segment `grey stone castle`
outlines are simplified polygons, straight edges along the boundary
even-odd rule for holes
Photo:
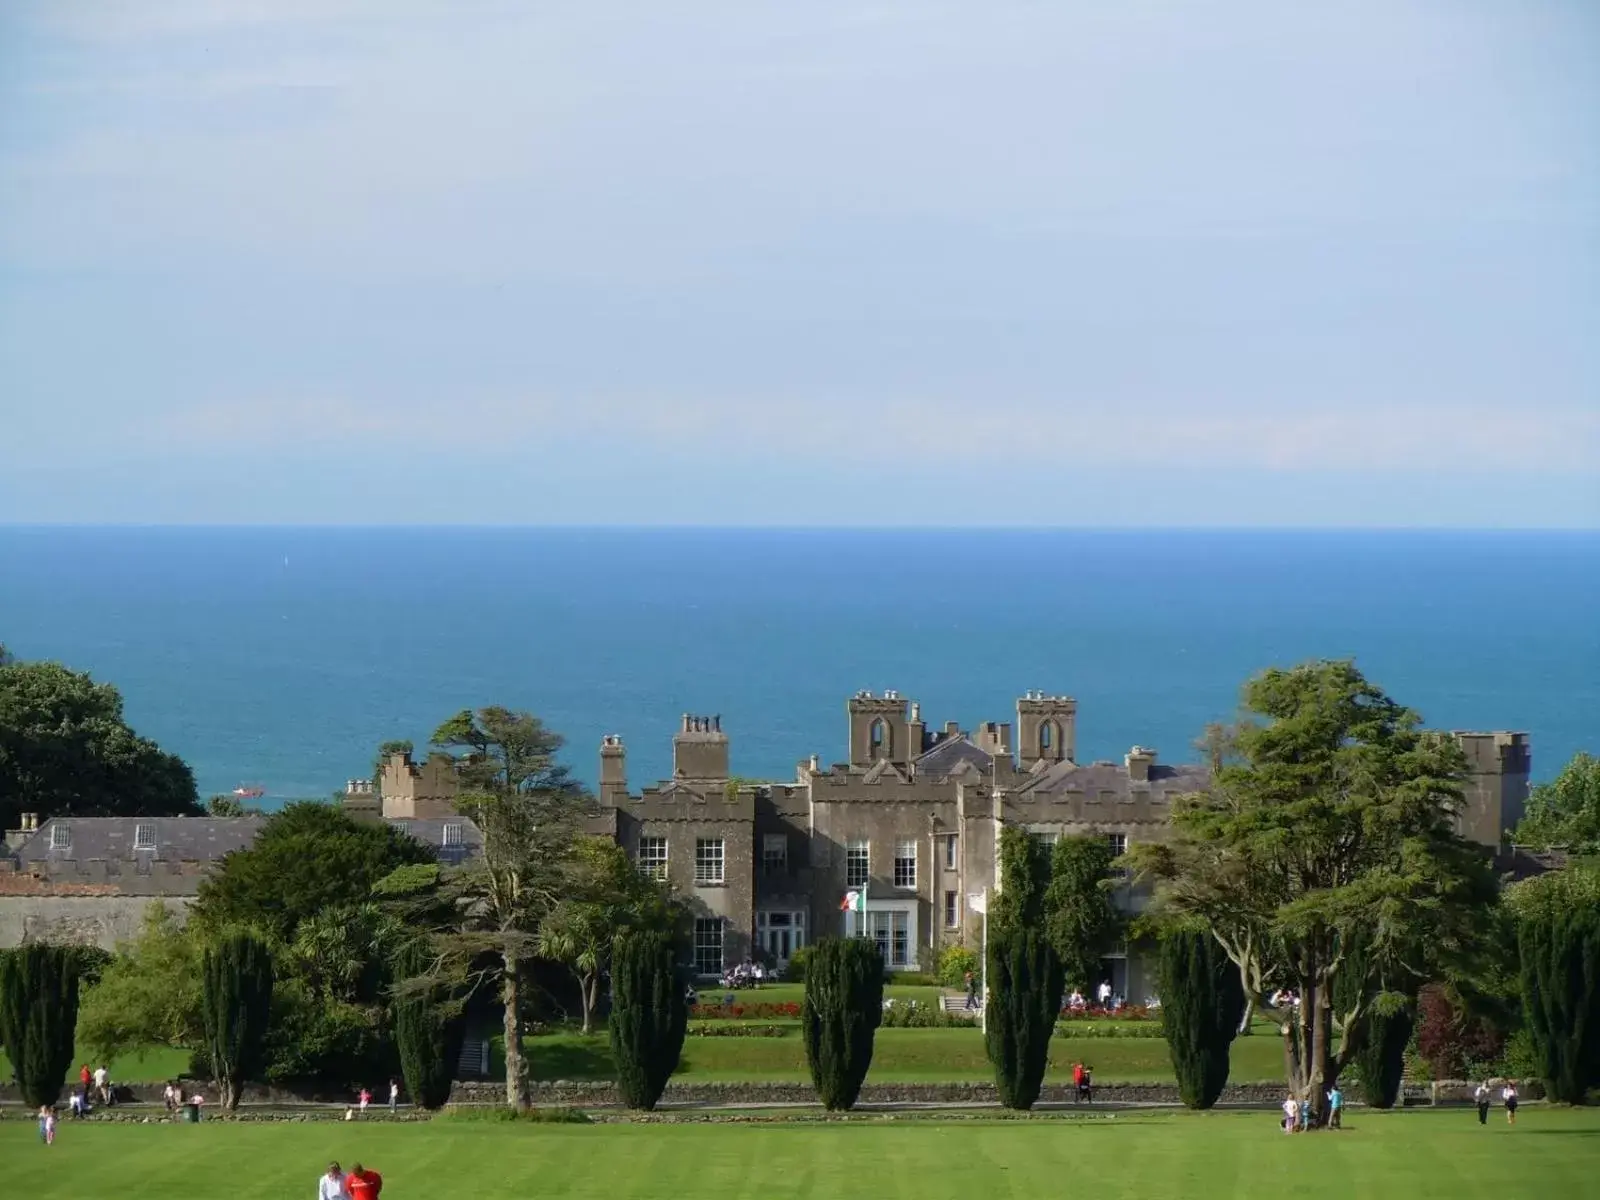
[[[828,934],[863,933],[874,939],[892,970],[917,969],[951,943],[977,947],[982,919],[972,901],[994,888],[998,831],[1015,824],[1044,839],[1077,834],[1104,837],[1114,849],[1166,837],[1173,798],[1209,786],[1205,766],[1162,763],[1155,751],[1134,744],[1119,762],[1079,763],[1076,756],[1076,700],[1032,691],[1018,699],[1014,721],[930,727],[917,704],[892,692],[861,692],[847,701],[846,758],[825,766],[817,755],[797,764],[794,780],[750,783],[733,774],[730,740],[720,718],[685,715],[672,743],[672,778],[631,791],[622,737],[602,739],[594,832],[615,838],[644,870],[669,881],[695,910],[694,962],[709,976],[758,953],[782,963],[799,947]],[[0,946],[48,936],[111,944],[132,934],[150,897],[187,903],[205,870],[227,850],[248,844],[258,823],[250,819],[64,819],[13,833],[0,864]],[[349,783],[343,802],[353,815],[390,821],[432,845],[443,862],[470,858],[482,843],[477,830],[456,812],[457,779],[448,757],[395,755],[385,764],[376,790],[367,780]],[[1461,832],[1494,849],[1523,815],[1531,758],[1525,733],[1456,733],[1471,766]],[[1101,966],[1116,993],[1138,1000],[1154,988],[1137,948],[1120,947]],[[1128,884],[1118,898],[1131,909],[1144,899]],[[865,896],[862,912],[843,910],[849,893]]]

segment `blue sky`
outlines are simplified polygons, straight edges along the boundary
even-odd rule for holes
[[[1583,0],[1376,0],[1333,5],[1140,3],[479,3],[329,0],[11,1],[0,7],[0,521],[1600,526],[1600,6]]]

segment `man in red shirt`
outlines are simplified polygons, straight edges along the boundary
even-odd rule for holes
[[[351,1200],[378,1200],[382,1186],[382,1179],[379,1173],[364,1169],[361,1163],[357,1162],[353,1166],[351,1171],[344,1184]]]

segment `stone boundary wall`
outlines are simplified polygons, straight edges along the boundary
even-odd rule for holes
[[[667,1087],[662,1104],[716,1106],[817,1104],[815,1090],[807,1083],[672,1083]],[[961,1105],[998,1104],[995,1087],[988,1083],[907,1083],[864,1086],[859,1099],[862,1104],[934,1104]],[[529,1087],[534,1105],[588,1108],[620,1107],[615,1085],[608,1082],[535,1082]],[[353,1104],[353,1092],[322,1087],[295,1088],[248,1085],[241,1100],[246,1105]],[[1107,1083],[1094,1085],[1096,1103],[1126,1105],[1175,1105],[1181,1102],[1175,1083]],[[1475,1082],[1445,1081],[1435,1084],[1406,1084],[1400,1103],[1404,1105],[1471,1105]],[[1219,1101],[1220,1105],[1277,1106],[1286,1095],[1283,1083],[1229,1084]],[[496,1082],[456,1082],[450,1098],[455,1105],[498,1105],[504,1103],[504,1084]],[[119,1104],[161,1105],[163,1084],[119,1085],[116,1089]],[[1041,1090],[1040,1102],[1071,1105],[1074,1096],[1070,1085],[1048,1084]],[[1543,1100],[1545,1092],[1542,1080],[1525,1080],[1518,1083],[1523,1100]],[[215,1104],[211,1086],[200,1081],[180,1080],[186,1095],[200,1089]],[[14,1084],[0,1085],[0,1103],[15,1105],[21,1102]],[[372,1115],[388,1116],[385,1104],[373,1104]],[[1359,1097],[1350,1096],[1350,1107],[1360,1107]]]

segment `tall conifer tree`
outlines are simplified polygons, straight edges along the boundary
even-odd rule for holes
[[[802,1025],[811,1077],[824,1107],[831,1112],[852,1108],[870,1067],[875,1032],[882,1019],[884,965],[874,942],[869,940],[828,938],[813,944],[808,960],[802,1009]]]

